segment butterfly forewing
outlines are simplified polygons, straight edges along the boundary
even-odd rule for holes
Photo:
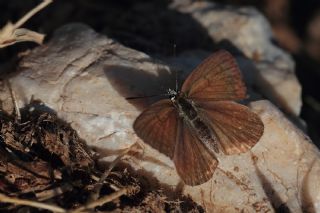
[[[173,157],[177,134],[177,122],[178,116],[176,110],[173,106],[170,100],[165,99],[158,102],[152,105],[147,109],[141,113],[134,123],[133,127],[137,135],[147,143],[157,150],[171,158]]]
[[[242,80],[241,74],[237,64],[235,60],[229,52],[223,50],[220,50],[207,58],[199,65],[194,69],[192,73],[188,76],[183,85],[181,91],[187,95],[187,97],[194,99],[213,100],[240,100],[246,98],[246,88]]]
[[[179,121],[177,136],[177,143],[175,149],[173,160],[175,164],[177,172],[184,182],[188,185],[198,185],[203,183],[209,180],[212,176],[218,164],[218,161],[210,150],[206,148],[204,144],[199,140],[196,134],[190,126],[181,118]]]
[[[213,131],[216,135],[220,147],[224,153],[229,155],[234,154],[243,153],[247,151],[253,147],[258,141],[262,135],[264,130],[264,126],[262,122],[258,116],[254,113],[250,111],[248,107],[239,104],[231,101],[217,101],[203,102],[199,101],[197,104],[199,108],[199,112],[201,117],[206,120],[207,124],[211,127]]]

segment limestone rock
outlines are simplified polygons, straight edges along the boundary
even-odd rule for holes
[[[238,8],[205,1],[194,1],[192,4],[177,0],[172,4],[172,8],[190,15],[202,25],[206,28],[211,38],[217,42],[229,42],[248,58],[251,59],[249,65],[251,66],[246,66],[254,83],[254,86],[258,88],[260,92],[289,113],[299,115],[302,104],[301,95],[301,87],[294,73],[294,63],[291,57],[272,42],[273,37],[271,28],[265,17],[252,7],[242,7]]]
[[[58,30],[46,46],[39,47],[30,52],[21,62],[19,72],[10,81],[15,92],[20,106],[28,103],[32,96],[36,99],[40,99],[47,105],[56,111],[60,117],[69,122],[87,142],[91,146],[104,153],[109,153],[104,160],[111,161],[124,149],[140,140],[136,137],[131,125],[143,107],[150,103],[144,101],[129,101],[124,98],[148,94],[157,94],[169,87],[174,87],[174,79],[168,66],[157,62],[145,54],[123,46],[110,39],[100,35],[83,25],[74,24],[65,26]],[[162,183],[189,195],[209,212],[273,212],[277,209],[287,208],[294,212],[303,212],[301,210],[320,211],[320,180],[318,176],[320,169],[320,152],[299,129],[291,123],[269,101],[257,101],[250,104],[251,109],[260,116],[265,126],[265,132],[258,144],[248,153],[230,156],[219,156],[220,164],[212,179],[206,183],[195,187],[186,186],[181,188],[180,180],[170,159],[145,144],[143,156],[131,156],[130,165],[138,171],[146,171]]]

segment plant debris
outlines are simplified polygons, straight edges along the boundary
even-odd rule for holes
[[[187,197],[180,195],[168,197],[160,188],[152,190],[144,178],[130,172],[128,168],[116,166],[124,155],[129,155],[133,146],[124,151],[108,168],[101,169],[97,163],[93,152],[67,123],[59,119],[57,115],[39,101],[35,101],[21,110],[21,119],[1,112],[0,117],[0,190],[0,212],[7,212],[48,212],[85,212],[104,211],[127,212],[135,211],[144,212],[203,212],[202,208]]]
[[[52,2],[52,0],[44,0],[44,1],[34,8],[19,20],[17,23],[13,24],[9,22],[1,29],[0,30],[0,48],[3,48],[7,46],[12,45],[18,42],[31,41],[40,44],[42,44],[44,37],[44,35],[24,28],[20,28],[25,22],[38,12],[44,8]]]

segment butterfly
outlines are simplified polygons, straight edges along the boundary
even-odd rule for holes
[[[163,99],[153,104],[142,112],[136,119],[133,125],[135,132],[143,141],[167,156],[173,160],[177,172],[185,184],[193,186],[207,182],[212,177],[214,172],[218,165],[218,160],[215,154],[221,151],[226,155],[232,155],[246,152],[252,148],[260,139],[264,130],[264,125],[258,116],[247,107],[234,101],[246,99],[246,88],[241,76],[237,63],[231,54],[225,50],[220,50],[208,57],[199,65],[194,69],[184,82],[180,91],[168,90],[169,99]]]

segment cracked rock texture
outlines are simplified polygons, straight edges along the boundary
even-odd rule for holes
[[[165,91],[168,87],[174,88],[174,77],[171,73],[169,66],[145,54],[126,47],[104,36],[98,34],[86,26],[78,24],[72,24],[63,27],[57,31],[53,37],[46,45],[36,48],[26,55],[21,62],[19,72],[9,80],[15,92],[20,106],[28,104],[32,96],[36,99],[40,99],[48,106],[57,112],[60,117],[70,123],[87,143],[103,153],[109,153],[103,160],[112,162],[122,150],[139,141],[132,128],[132,123],[141,110],[155,100],[143,100],[127,101],[125,97],[153,94],[158,94]],[[272,212],[289,209],[292,213],[306,211],[313,212],[320,211],[320,180],[318,176],[320,169],[320,152],[305,135],[298,129],[272,104],[268,101],[250,102],[250,108],[260,116],[265,126],[265,132],[258,144],[248,153],[230,156],[218,156],[220,163],[211,180],[204,184],[194,187],[182,186],[179,178],[170,159],[143,143],[144,151],[142,155],[131,156],[128,163],[138,171],[142,171],[151,181],[155,178],[165,185],[189,195],[209,212]],[[4,106],[10,107],[10,98],[7,90],[2,90],[0,94]],[[189,72],[190,70],[184,70],[183,77]],[[284,58],[290,58],[279,50]],[[291,61],[287,67],[293,66]],[[237,59],[241,66],[242,60]],[[189,65],[194,67],[197,63]]]

